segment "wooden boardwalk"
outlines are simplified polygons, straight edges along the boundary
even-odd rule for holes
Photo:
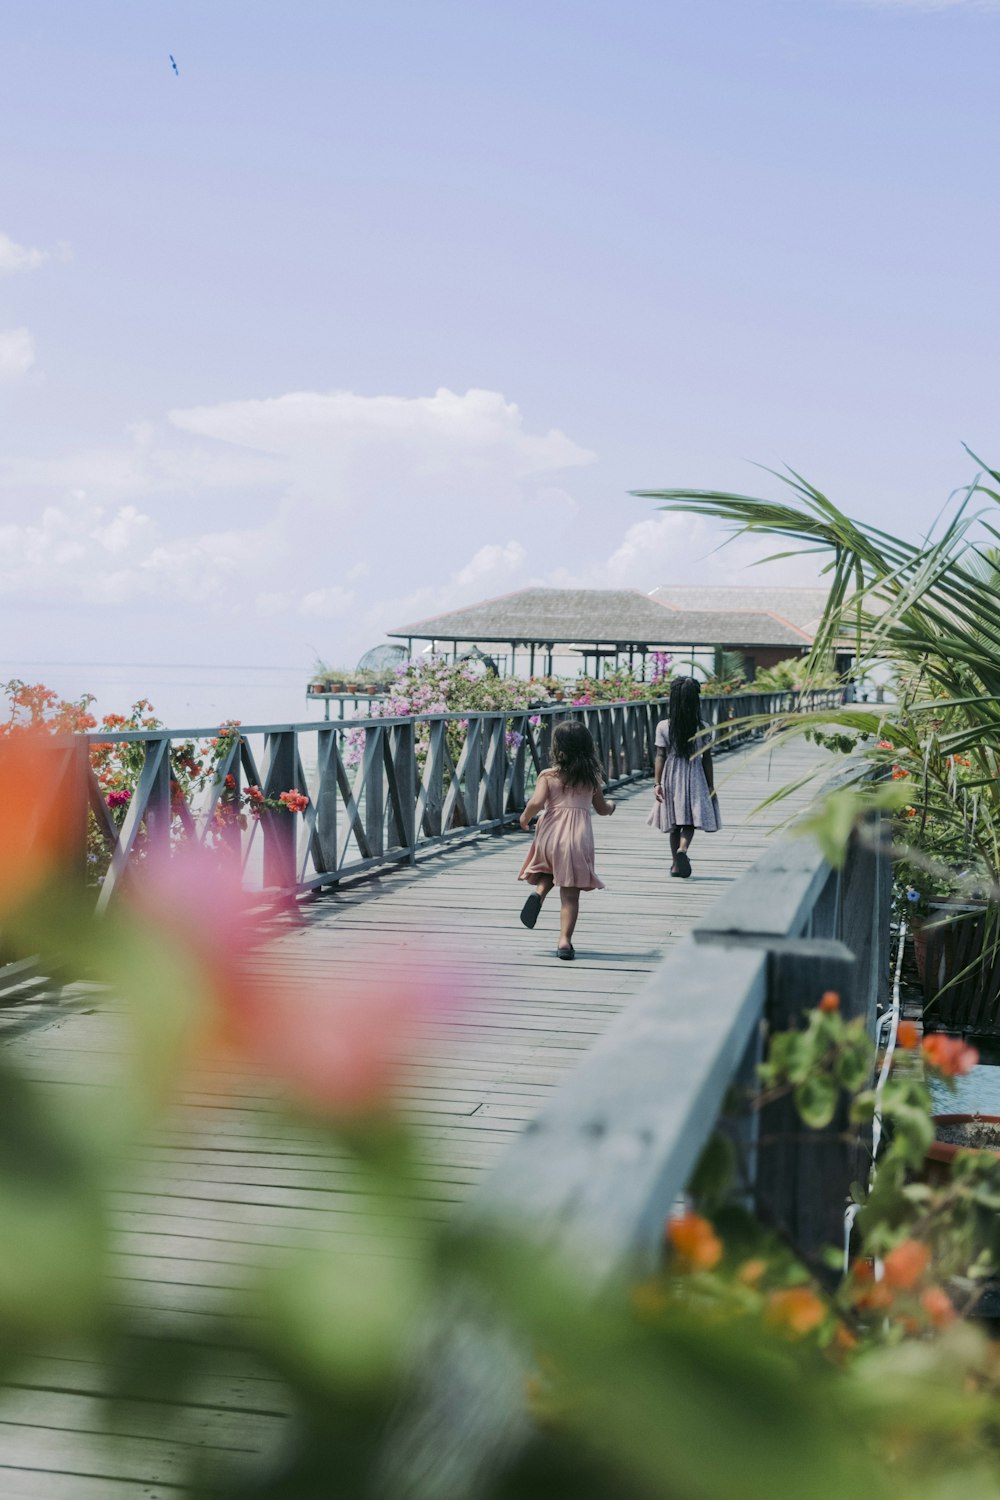
[[[413,981],[434,976],[443,960],[462,974],[463,1007],[456,1016],[422,1028],[423,1063],[407,1082],[402,1104],[420,1135],[425,1186],[417,1212],[439,1218],[458,1204],[688,928],[761,853],[770,825],[804,799],[801,793],[771,818],[748,815],[769,792],[799,776],[819,753],[801,742],[773,753],[740,751],[719,761],[717,777],[725,827],[718,835],[695,838],[692,880],[670,879],[667,840],[644,826],[652,795],[649,781],[622,791],[615,817],[595,821],[598,869],[608,889],[582,897],[575,964],[555,959],[558,903],[552,898],[532,933],[516,920],[526,888],[515,881],[528,839],[519,832],[481,839],[325,897],[306,909],[304,924],[272,942],[258,960],[268,972],[336,985],[376,974]],[[263,1262],[286,1247],[334,1236],[345,1249],[374,1251],[368,1207],[354,1192],[352,1163],[279,1118],[262,1082],[232,1073],[202,1076],[123,1176],[116,1206],[116,1295],[153,1325],[168,1316],[194,1338],[213,1340],[225,1327],[220,1318]],[[234,1351],[220,1350],[210,1377],[184,1404],[137,1399],[109,1409],[99,1403],[99,1373],[85,1351],[61,1348],[38,1360],[0,1395],[0,1494],[7,1500],[132,1500],[174,1496],[191,1449],[245,1454],[249,1473],[263,1448],[279,1441],[285,1410],[281,1390]],[[55,1088],[97,1088],[122,1055],[115,1013],[100,1009],[55,1018],[15,1043],[20,1058]],[[377,1251],[405,1254],[408,1218],[382,1224]]]

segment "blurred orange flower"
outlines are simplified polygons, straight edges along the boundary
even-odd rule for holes
[[[958,1315],[947,1293],[940,1286],[930,1286],[923,1291],[920,1299],[923,1309],[932,1325],[938,1328],[942,1328],[955,1321]]]
[[[821,1012],[826,1013],[832,1013],[839,1010],[841,1001],[839,993],[828,989],[823,995],[818,1007]]]
[[[85,845],[86,794],[84,742],[56,736],[42,729],[25,729],[0,739],[0,913],[8,913],[32,899],[78,853],[82,864]]]
[[[923,1039],[922,1048],[924,1058],[927,1064],[945,1076],[953,1077],[966,1074],[976,1067],[980,1059],[980,1054],[976,1049],[968,1045],[959,1037],[950,1037],[940,1033],[933,1033]]]
[[[921,1242],[909,1239],[897,1246],[885,1256],[883,1263],[885,1284],[894,1291],[908,1291],[914,1288],[930,1264],[931,1256],[929,1248]]]
[[[723,1246],[709,1221],[700,1215],[690,1212],[670,1220],[667,1227],[667,1237],[675,1253],[689,1270],[711,1270],[720,1262],[723,1252]]]
[[[897,1045],[904,1049],[912,1049],[917,1046],[920,1038],[919,1028],[912,1021],[904,1020],[899,1022],[897,1030]]]
[[[816,1293],[809,1287],[797,1286],[774,1291],[768,1296],[765,1316],[769,1324],[797,1337],[801,1337],[817,1328],[824,1320],[826,1313],[825,1305]]]

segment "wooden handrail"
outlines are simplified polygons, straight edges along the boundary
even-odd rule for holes
[[[549,754],[552,730],[560,720],[578,716],[591,728],[610,788],[650,775],[652,770],[656,724],[666,711],[666,700],[628,700],[619,702],[489,711],[459,711],[402,717],[371,716],[351,720],[239,726],[210,786],[190,802],[171,787],[171,758],[178,745],[215,738],[219,729],[96,731],[80,737],[90,744],[142,744],[146,762],[120,828],[93,774],[88,789],[99,832],[108,848],[108,869],[102,873],[99,903],[105,907],[115,896],[137,844],[163,837],[172,819],[183,825],[187,836],[203,841],[226,841],[241,860],[247,883],[300,893],[364,875],[392,863],[407,863],[451,841],[498,830],[516,821]],[[712,727],[754,715],[758,723],[720,738],[720,751],[761,732],[760,717],[831,705],[838,695],[823,690],[807,695],[779,692],[702,699],[706,722]],[[269,796],[294,787],[310,796],[301,824],[295,815],[268,813],[242,827],[219,828],[222,784],[228,774],[237,792],[255,783]],[[314,745],[308,776],[302,754],[307,740]]]

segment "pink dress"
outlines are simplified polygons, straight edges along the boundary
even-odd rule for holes
[[[594,787],[564,787],[556,773],[548,772],[539,781],[547,787],[546,801],[538,820],[534,839],[519,873],[519,880],[535,881],[543,874],[551,874],[556,885],[589,890],[605,888],[595,870],[595,851],[591,819]]]

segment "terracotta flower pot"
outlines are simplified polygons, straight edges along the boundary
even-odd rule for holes
[[[925,1159],[928,1180],[932,1183],[943,1181],[949,1174],[952,1162],[959,1151],[987,1150],[1000,1157],[1000,1116],[983,1114],[947,1114],[934,1117],[934,1127],[954,1137],[968,1136],[966,1143],[961,1139],[936,1139],[926,1152]]]

